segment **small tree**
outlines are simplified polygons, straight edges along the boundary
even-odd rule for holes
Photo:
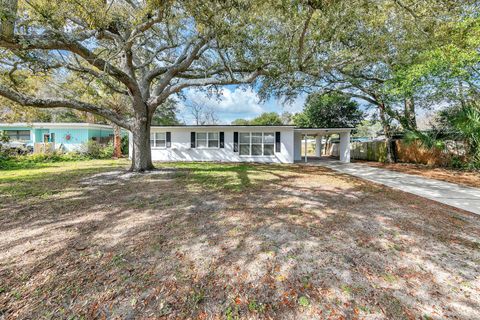
[[[358,104],[349,97],[340,93],[320,94],[315,93],[309,95],[305,103],[304,112],[294,115],[293,120],[295,125],[301,127],[337,128],[354,127],[358,125],[364,118],[364,113],[358,108]]]
[[[290,123],[284,123],[283,114],[281,118],[276,112],[264,112],[255,118],[251,120],[241,119],[236,119],[230,123],[233,125],[276,125],[288,124]]]
[[[249,120],[238,118],[240,119],[236,119],[231,122],[232,125],[249,125],[250,123],[250,121]]]
[[[473,101],[462,105],[454,106],[440,112],[439,115],[439,128],[437,128],[442,134],[437,135],[447,139],[451,139],[464,142],[466,146],[466,154],[468,158],[467,160],[472,168],[480,168],[480,107]],[[422,141],[421,136],[420,139]]]
[[[194,102],[190,102],[186,105],[186,109],[193,118],[194,123],[197,125],[213,125],[218,123],[218,118],[215,110],[211,107],[202,105],[198,103]]]
[[[382,125],[379,121],[375,120],[363,120],[358,126],[357,124],[354,135],[356,137],[361,137],[374,138],[378,136],[378,133],[382,131]]]
[[[282,120],[278,114],[279,113],[273,112],[265,112],[253,119],[249,122],[251,125],[281,125],[283,124]]]
[[[181,123],[177,117],[178,108],[176,103],[174,99],[170,99],[158,107],[153,116],[152,121],[152,125],[180,125]]]

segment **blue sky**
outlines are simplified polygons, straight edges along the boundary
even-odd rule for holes
[[[192,101],[206,107],[214,110],[216,116],[219,120],[219,124],[229,124],[234,120],[240,118],[249,120],[259,115],[264,112],[276,112],[280,114],[286,111],[293,113],[301,112],[305,103],[306,95],[300,95],[292,102],[287,104],[283,101],[272,98],[262,103],[255,89],[251,87],[241,87],[232,85],[223,87],[220,94],[216,95],[209,95],[207,92],[195,89],[189,89],[182,91],[185,99],[179,101],[179,113],[178,118],[186,124],[194,124],[193,116],[189,113],[185,105]],[[437,107],[432,110],[418,110],[417,117],[417,121],[420,127],[425,128],[429,127],[428,123],[438,109]],[[355,99],[359,104],[361,109],[365,111],[368,119],[372,116],[376,109],[368,107],[368,104],[361,100]]]
[[[187,124],[193,124],[193,118],[189,113],[185,105],[192,101],[214,110],[217,117],[221,124],[228,124],[232,121],[238,118],[251,119],[264,112],[270,112],[274,111],[280,114],[286,111],[293,113],[302,111],[306,96],[299,96],[293,103],[286,104],[280,100],[272,98],[262,103],[256,91],[250,87],[227,86],[222,88],[220,95],[210,95],[206,92],[193,89],[185,90],[183,93],[186,99],[179,101],[180,109],[179,118]]]

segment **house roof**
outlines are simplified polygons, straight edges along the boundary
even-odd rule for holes
[[[19,127],[42,128],[81,128],[104,129],[112,129],[112,126],[108,125],[99,124],[85,123],[49,123],[35,122],[31,123],[21,122],[16,123],[0,123],[0,127]]]
[[[152,125],[152,127],[171,128],[179,128],[184,127],[193,128],[214,127],[290,127],[294,128],[296,126],[292,125],[237,125],[225,124],[223,125]]]
[[[167,126],[157,125],[158,126],[152,125],[152,128],[162,128],[166,129],[183,128],[245,128],[290,128],[297,132],[304,134],[326,134],[335,133],[350,132],[353,128],[307,128],[297,127],[293,125],[171,125]]]
[[[294,131],[303,134],[333,134],[340,133],[349,132],[355,128],[294,128]]]

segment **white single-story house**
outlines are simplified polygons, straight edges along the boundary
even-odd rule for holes
[[[350,133],[353,128],[299,128],[290,125],[270,126],[240,125],[183,125],[179,126],[152,126],[150,140],[152,161],[209,161],[232,162],[261,162],[292,163],[296,161],[308,161],[306,154],[302,155],[302,143],[306,143],[306,136],[315,137],[317,145],[321,145],[322,137],[331,134],[339,134],[340,138],[339,148],[340,152],[339,160],[343,162],[350,162]],[[129,150],[131,158],[133,147],[131,133]],[[320,156],[320,148],[316,148],[316,156]]]

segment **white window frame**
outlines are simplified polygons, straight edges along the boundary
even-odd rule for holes
[[[195,144],[196,148],[201,149],[219,149],[220,147],[220,132],[196,132],[195,137]],[[199,146],[198,141],[198,134],[205,134],[206,136],[206,138],[205,139],[201,139],[199,140],[206,141],[206,146]],[[215,141],[217,142],[217,146],[216,147],[214,146],[210,147],[209,145],[209,141]],[[214,134],[218,135],[216,139],[210,139],[210,135],[214,135]]]
[[[255,131],[257,132],[239,132],[239,136],[238,143],[239,146],[238,151],[240,157],[275,157],[275,132],[261,132]],[[253,145],[258,145],[261,143],[253,143],[252,145],[252,134],[254,134],[255,133],[261,133],[261,138],[262,154],[260,155],[252,155]],[[265,145],[272,145],[273,147],[273,154],[269,155],[265,155]],[[249,147],[249,153],[248,155],[240,153],[241,147],[243,145],[248,145]],[[242,143],[241,140],[241,134],[249,134],[249,142],[247,143]],[[265,143],[265,136],[266,134],[273,135],[274,141],[271,143]]]
[[[162,131],[161,132],[157,131],[154,131],[150,133],[150,145],[152,149],[166,149],[167,141],[167,133]],[[164,134],[164,139],[157,139],[157,134]],[[157,140],[158,141],[164,141],[163,147],[160,143],[157,143]],[[152,147],[151,143],[152,139],[154,143]]]
[[[31,130],[21,129],[23,130],[15,130],[5,129],[7,130],[3,130],[10,138],[11,141],[18,141],[23,142],[32,140],[31,139]],[[20,139],[20,137],[27,137],[27,135],[25,134],[20,134],[20,132],[27,132],[28,130],[28,139]],[[12,133],[16,132],[15,133],[15,134]]]

